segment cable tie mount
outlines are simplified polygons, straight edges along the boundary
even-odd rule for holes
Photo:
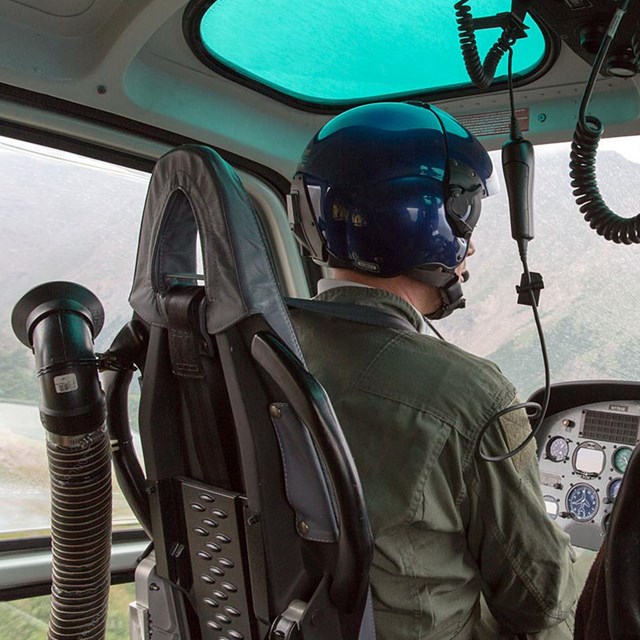
[[[544,284],[542,276],[540,273],[530,272],[530,280],[528,281],[525,274],[522,274],[520,284],[515,287],[518,294],[518,298],[517,303],[523,305],[532,306],[531,297],[528,292],[531,292],[535,301],[535,306],[538,306],[540,294],[540,291],[544,288]]]
[[[509,12],[499,13],[494,16],[490,16],[475,18],[471,21],[471,26],[474,31],[493,28],[500,28],[509,34],[510,38],[514,40],[521,39],[527,37],[526,31],[529,27],[517,16]]]

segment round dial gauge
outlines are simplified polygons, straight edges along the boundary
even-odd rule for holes
[[[628,447],[621,447],[616,450],[613,456],[613,463],[614,467],[618,472],[623,473],[625,472],[630,458],[632,454],[632,449]]]
[[[547,445],[547,458],[554,462],[561,462],[566,459],[569,451],[569,445],[566,439],[560,436],[556,436],[549,441]]]
[[[599,498],[594,488],[587,484],[580,483],[574,486],[567,495],[567,509],[573,518],[580,522],[585,522],[593,519],[599,508]]]
[[[556,520],[558,516],[560,511],[558,502],[555,498],[551,496],[545,495],[544,500],[547,513],[550,519]]]
[[[610,501],[614,501],[618,494],[622,481],[620,478],[611,481],[607,488],[607,496]]]
[[[598,476],[602,473],[606,465],[606,456],[603,447],[598,443],[589,441],[581,443],[575,450],[573,457],[573,467],[575,472],[583,476],[589,477]]]

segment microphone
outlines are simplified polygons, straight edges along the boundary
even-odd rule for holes
[[[520,136],[506,141],[502,147],[502,164],[509,202],[512,238],[517,241],[521,255],[526,254],[526,248],[528,241],[534,239],[533,207],[534,150],[532,144]]]

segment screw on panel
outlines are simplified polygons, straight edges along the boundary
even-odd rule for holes
[[[270,414],[272,418],[277,419],[281,418],[282,416],[282,412],[280,408],[276,405],[275,404],[271,404],[269,408]]]
[[[99,95],[103,95],[107,93],[107,88],[106,86],[101,84],[96,87],[96,90]]]
[[[313,626],[319,626],[323,619],[324,615],[322,611],[323,610],[315,610],[312,614],[310,619],[312,627]]]
[[[547,117],[545,113],[540,113],[539,115],[538,113],[537,120],[541,123],[542,123],[546,121]]]

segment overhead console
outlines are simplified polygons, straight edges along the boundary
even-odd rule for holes
[[[540,21],[544,23],[568,46],[589,64],[593,64],[601,41],[609,24],[620,4],[613,0],[537,0],[531,7],[531,13]],[[610,48],[602,68],[602,74],[611,77],[632,77],[639,72],[640,41],[639,37],[640,4],[631,2],[617,32],[616,37]]]
[[[594,550],[599,548],[606,533],[614,506],[630,457],[639,441],[640,423],[640,383],[579,382],[554,385],[547,416],[537,436],[541,486],[548,515],[569,534],[574,545]],[[539,391],[531,399],[539,401]]]

